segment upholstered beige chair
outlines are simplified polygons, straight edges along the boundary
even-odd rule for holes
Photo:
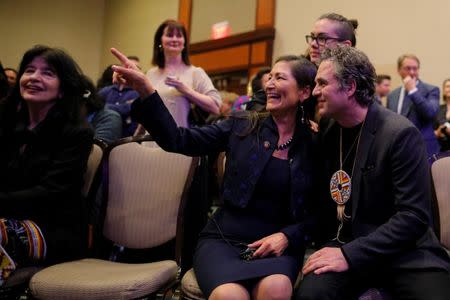
[[[191,267],[184,275],[182,279],[180,288],[181,292],[182,299],[193,300],[206,300],[198,284],[194,270]],[[225,152],[220,152],[217,158],[216,164],[218,185],[221,186],[223,182],[223,178],[225,167],[226,159]]]
[[[439,159],[434,162],[431,167],[431,170],[434,187],[435,195],[437,201],[438,209],[438,216],[439,224],[440,240],[443,246],[448,250],[450,250],[450,156],[446,156]]]
[[[99,168],[103,155],[103,151],[102,147],[98,144],[94,143],[90,154],[88,159],[87,166],[84,176],[84,184],[82,188],[82,195],[85,199],[86,198],[88,197],[90,192],[91,192],[91,188],[94,182],[95,177]]]
[[[199,286],[193,269],[192,268],[186,272],[183,277],[181,281],[181,291],[182,299],[193,300],[205,300],[205,298]]]
[[[181,287],[180,285],[181,294],[182,298],[188,300],[206,300],[198,284],[194,270],[191,267],[184,275],[181,281]],[[217,158],[216,164],[218,185],[221,186],[223,183],[223,178],[225,167],[226,159],[225,152],[220,152]],[[220,205],[224,204],[220,200]]]
[[[107,146],[103,141],[96,139],[95,140],[88,159],[87,166],[84,176],[84,184],[81,193],[84,201],[86,201],[87,206],[90,216],[93,209],[97,194],[101,181],[101,163],[103,158],[103,154]],[[89,217],[88,232],[88,248],[90,252],[93,248],[94,234],[94,224],[92,224],[92,217]]]
[[[125,140],[113,145],[106,150],[107,159],[104,164],[104,179],[107,207],[103,230],[104,236],[117,245],[133,249],[148,249],[165,243],[176,237],[176,244],[180,245],[182,236],[182,213],[187,193],[198,159],[166,152],[158,147],[144,147],[134,141],[146,141],[146,138],[139,137]],[[138,264],[128,264],[96,259],[87,259],[55,265],[38,272],[30,281],[30,288],[34,297],[41,299],[135,299],[156,293],[176,281],[179,270],[180,247],[177,247],[176,259]]]

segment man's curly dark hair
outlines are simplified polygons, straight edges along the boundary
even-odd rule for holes
[[[376,75],[375,69],[365,54],[361,51],[355,48],[344,45],[337,45],[334,48],[325,50],[321,56],[321,62],[325,61],[329,61],[333,63],[335,68],[335,76],[341,87],[342,88],[346,88],[354,81],[356,85],[355,98],[360,105],[365,106],[369,105],[374,100]]]

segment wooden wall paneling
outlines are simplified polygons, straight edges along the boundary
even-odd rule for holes
[[[209,51],[203,53],[191,54],[190,59],[193,65],[200,66],[208,73],[213,74],[223,73],[227,72],[243,70],[247,70],[249,65],[250,59],[250,45],[242,45],[240,46],[232,47],[228,47],[228,48]]]
[[[178,19],[180,22],[184,24],[188,36],[190,36],[191,14],[192,16],[192,0],[179,0],[179,4]]]
[[[249,71],[248,75],[249,81],[252,79],[255,74],[259,71],[260,67],[252,67],[248,69],[250,70]]]
[[[193,64],[202,67],[209,72],[213,72],[217,74],[218,70],[249,71],[249,67],[253,65],[264,66],[270,66],[272,58],[272,46],[275,33],[274,28],[263,28],[221,39],[196,43],[190,45],[190,56]],[[243,46],[247,48],[249,53],[244,56],[232,56],[233,55],[243,55],[243,53],[234,53],[233,51],[238,48]],[[229,60],[224,60],[217,56],[217,53],[224,54]],[[217,63],[217,68],[212,65]],[[223,64],[229,64],[228,67]],[[227,56],[231,52],[231,56]],[[244,59],[248,60],[244,63]],[[216,52],[220,50],[221,52]]]
[[[273,47],[273,43],[275,36],[275,0],[257,0],[257,8],[255,24],[255,30],[248,32],[233,35],[222,39],[205,41],[193,44],[190,44],[190,59],[193,65],[204,68],[207,73],[211,75],[219,75],[234,72],[245,72],[249,79],[263,66],[271,66],[272,62]],[[192,0],[179,0],[179,20],[185,25],[189,35],[192,15]]]
[[[237,34],[224,38],[215,40],[211,40],[190,44],[190,53],[197,53],[209,51],[217,49],[222,49],[228,47],[260,41],[269,40],[273,40],[275,36],[275,28],[262,28],[253,31]]]
[[[262,64],[266,63],[267,41],[261,41],[263,42],[252,43],[251,46],[251,59],[250,61],[251,65],[255,65]]]
[[[275,0],[257,0],[257,8],[255,26],[256,29],[266,27],[274,27],[275,21]]]

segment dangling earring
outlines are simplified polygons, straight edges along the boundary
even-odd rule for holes
[[[159,44],[158,47],[160,52],[164,51],[163,50],[163,48],[161,44]]]
[[[305,124],[305,115],[304,108],[302,104],[299,105],[300,113],[300,120],[302,124]]]

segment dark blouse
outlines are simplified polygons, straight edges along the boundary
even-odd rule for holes
[[[272,157],[269,161],[255,187],[254,195],[245,208],[238,208],[226,204],[224,208],[214,216],[214,222],[205,228],[202,234],[212,235],[218,238],[226,238],[234,242],[249,243],[279,231],[286,226],[290,224],[289,201],[290,185],[290,172],[288,160],[284,160]]]
[[[47,256],[49,262],[63,261],[79,257],[86,244],[86,209],[81,197],[81,190],[84,171],[93,141],[93,135],[91,129],[78,125],[69,123],[68,119],[55,105],[48,113],[46,118],[32,130],[27,130],[28,118],[26,110],[19,112],[15,121],[15,127],[8,124],[1,124],[0,133],[0,217],[16,219],[30,219],[37,223],[43,232],[48,247]],[[6,112],[4,105],[0,104],[0,119],[6,120]]]

